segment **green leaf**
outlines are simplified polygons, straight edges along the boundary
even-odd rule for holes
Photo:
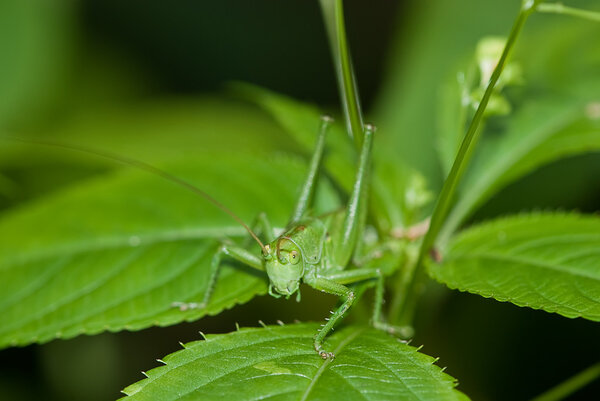
[[[580,153],[600,151],[600,120],[592,116],[589,109],[591,102],[580,96],[575,97],[559,96],[535,102],[528,102],[508,121],[506,131],[499,137],[490,136],[483,143],[462,188],[463,192],[449,215],[441,235],[442,241],[446,240],[456,228],[480,206],[505,186],[544,165],[563,157]]]
[[[443,263],[429,265],[429,275],[452,288],[475,293],[501,301],[508,301],[515,304],[557,313],[570,318],[581,317],[596,321],[600,321],[600,218],[592,215],[536,213],[501,219],[475,226],[457,235],[442,253]]]
[[[318,326],[312,324],[299,324],[287,326],[246,329],[224,335],[208,335],[205,340],[185,344],[183,349],[165,357],[162,361],[165,365],[146,372],[147,378],[126,388],[123,392],[130,396],[122,398],[128,400],[194,400],[225,399],[248,400],[266,399],[287,400],[323,400],[327,399],[360,400],[468,400],[466,396],[455,389],[455,381],[434,364],[436,360],[380,331],[363,327],[348,327],[329,337],[325,344],[337,354],[333,361],[324,361],[314,351],[312,341]]]
[[[220,240],[229,237],[246,237],[243,228],[209,202],[152,175],[137,172],[111,175],[95,179],[52,196],[42,198],[5,215],[0,221],[0,309],[4,321],[0,328],[0,346],[19,345],[104,331],[133,330],[155,325],[164,326],[218,312],[266,291],[266,276],[239,265],[225,264],[207,309],[182,312],[170,307],[173,301],[200,301],[207,288],[210,261]],[[199,154],[196,163],[170,167],[168,171],[196,185],[220,201],[249,223],[262,211],[266,212],[276,226],[282,228],[292,210],[298,188],[306,168],[295,159],[284,157],[268,159],[243,155]],[[320,185],[315,211],[333,210],[339,204],[327,185]],[[252,243],[251,248],[259,252],[257,245]]]

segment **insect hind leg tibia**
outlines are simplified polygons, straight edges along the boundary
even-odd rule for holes
[[[191,310],[203,309],[207,307],[210,301],[218,276],[219,270],[223,256],[228,256],[235,260],[255,269],[263,271],[264,268],[262,259],[243,248],[232,245],[221,245],[214,255],[211,261],[210,272],[207,288],[204,294],[203,300],[199,303],[195,302],[175,302],[171,303],[171,307],[178,308],[182,311]]]
[[[366,206],[368,195],[368,173],[370,168],[372,141],[373,136],[376,129],[373,125],[367,124],[364,128],[364,138],[359,158],[359,162],[352,192],[346,208],[343,225],[340,231],[334,238],[334,255],[336,264],[340,266],[347,266],[353,254],[356,250],[359,233],[364,227],[366,216]]]
[[[329,127],[334,120],[330,117],[325,115],[321,117],[321,124],[319,129],[319,133],[307,175],[301,189],[300,194],[290,220],[290,223],[295,223],[302,219],[306,213],[313,197],[316,185],[317,177],[320,165],[321,165],[325,144],[325,137]]]

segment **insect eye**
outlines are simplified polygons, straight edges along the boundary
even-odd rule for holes
[[[290,263],[295,264],[299,262],[299,255],[297,251],[291,251],[289,254],[288,258],[290,262]]]

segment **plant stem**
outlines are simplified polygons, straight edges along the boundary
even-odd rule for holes
[[[363,128],[363,120],[357,86],[347,42],[342,0],[320,0],[321,7],[333,57],[341,100],[343,107],[346,124],[349,135],[353,138],[357,149],[361,148],[364,135]]]
[[[425,280],[424,263],[432,248],[453,202],[456,190],[473,153],[481,132],[480,127],[484,112],[498,80],[503,70],[507,60],[526,21],[542,0],[524,0],[519,13],[514,23],[499,61],[492,75],[479,105],[462,142],[452,167],[445,181],[435,207],[431,218],[430,227],[422,242],[412,279],[408,283],[402,300],[395,310],[389,312],[394,324],[405,325],[411,325],[417,300],[424,288]]]
[[[570,7],[565,6],[561,3],[548,3],[544,4],[540,4],[537,8],[537,11],[547,13],[553,13],[573,16],[594,21],[600,22],[600,12],[591,11]]]
[[[589,384],[600,377],[600,362],[599,362],[578,373],[574,376],[561,383],[531,400],[532,401],[556,401],[561,400]]]

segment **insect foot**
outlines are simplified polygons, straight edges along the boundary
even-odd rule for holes
[[[333,352],[320,351],[319,354],[322,359],[327,360],[334,360],[335,358],[335,356]]]
[[[195,309],[203,309],[207,306],[206,305],[203,301],[203,303],[196,303],[174,302],[170,304],[172,308],[179,308],[181,312],[182,311],[190,310]]]
[[[335,359],[335,354],[332,352],[328,352],[324,350],[323,349],[320,344],[315,344],[315,349],[316,351],[322,359],[327,360],[331,360]]]

